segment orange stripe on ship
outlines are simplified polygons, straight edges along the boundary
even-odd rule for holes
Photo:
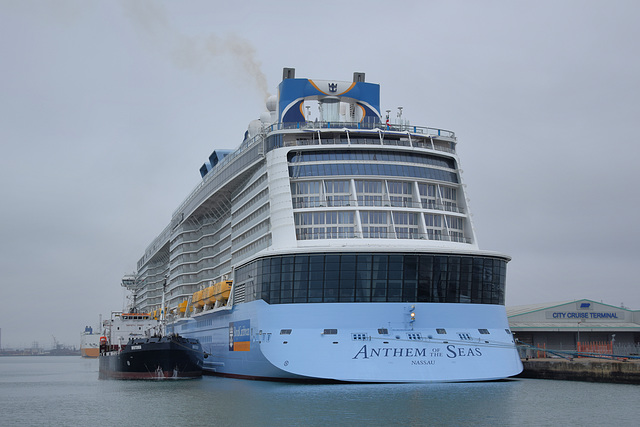
[[[234,342],[234,351],[250,351],[250,341],[245,341],[243,342]]]
[[[81,350],[81,355],[82,357],[91,358],[97,358],[99,355],[99,349],[97,348],[84,348],[82,349]]]

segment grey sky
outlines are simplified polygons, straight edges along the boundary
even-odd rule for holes
[[[236,148],[249,122],[263,112],[266,93],[275,91],[284,67],[295,67],[297,77],[350,80],[354,71],[365,71],[367,81],[381,84],[381,104],[384,110],[404,106],[404,116],[414,124],[455,130],[475,226],[481,247],[509,254],[507,305],[586,298],[640,310],[634,265],[638,262],[638,181],[640,97],[639,3],[632,1],[443,1],[261,2],[42,1],[0,0],[0,270],[0,323],[3,346],[52,345],[52,334],[61,342],[78,346],[81,329],[124,305],[121,276],[132,271],[147,245],[168,223],[173,211],[199,181],[199,168],[214,148]]]

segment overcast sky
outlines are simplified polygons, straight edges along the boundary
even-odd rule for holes
[[[3,346],[52,346],[54,335],[59,342],[78,346],[81,329],[125,305],[120,279],[134,270],[146,247],[169,222],[173,211],[200,180],[198,169],[213,150],[238,146],[249,122],[265,111],[264,101],[281,80],[283,67],[296,67],[296,77],[351,81],[353,72],[365,72],[367,81],[381,84],[381,108],[394,110],[401,105],[412,124],[453,130],[457,134],[464,179],[480,247],[508,254],[507,306],[586,298],[640,310],[637,272],[640,236],[638,223],[640,139],[640,3],[635,1],[373,1],[273,2],[167,1],[0,0],[0,322]]]

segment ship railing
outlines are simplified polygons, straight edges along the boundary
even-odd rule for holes
[[[401,201],[397,202],[391,201],[362,201],[353,199],[343,200],[295,200],[295,196],[293,202],[293,209],[314,208],[351,207],[390,207],[413,208],[435,210],[465,214],[464,208],[438,203],[433,203],[418,201]]]
[[[343,138],[337,139],[324,138],[320,139],[303,139],[289,140],[278,146],[270,146],[267,151],[284,146],[287,147],[319,145],[376,145],[399,146],[428,149],[456,154],[456,150],[448,146],[444,146],[440,144],[433,143],[425,143],[414,139],[410,142],[406,141],[392,140],[383,139],[382,141],[378,138],[353,138],[349,141]]]
[[[430,233],[408,232],[377,231],[363,232],[329,231],[315,231],[310,228],[298,228],[296,231],[297,240],[316,240],[339,239],[383,239],[414,240],[443,241],[450,242],[471,244],[472,240],[470,238],[452,235]]]
[[[241,167],[256,160],[264,155],[263,145],[262,142],[264,138],[264,134],[259,134],[251,138],[246,140],[234,151],[226,156],[210,171],[204,176],[202,180],[182,203],[173,213],[173,217],[188,214],[191,208],[198,204],[197,197],[201,189],[215,179],[224,181],[225,176],[222,176],[224,171],[230,167],[237,160],[246,154],[251,157],[239,167]],[[173,227],[178,226],[176,223]]]
[[[455,148],[450,140],[455,140],[455,134],[451,131],[441,129],[404,125],[395,127],[377,124],[340,123],[322,122],[310,122],[306,123],[275,123],[266,127],[265,130],[270,133],[279,131],[294,130],[305,131],[309,132],[294,140],[281,141],[267,146],[266,151],[285,146],[289,147],[298,146],[321,145],[375,145],[396,146],[429,149],[455,154]],[[326,130],[345,133],[341,135],[327,135]],[[376,131],[377,135],[372,135],[370,131]],[[369,132],[357,133],[364,130]],[[391,134],[394,137],[386,137]]]
[[[386,124],[378,122],[342,122],[320,121],[307,121],[305,122],[275,123],[269,126],[269,131],[284,130],[309,129],[328,129],[375,130],[401,132],[406,132],[430,136],[440,137],[455,138],[455,134],[453,131],[437,128],[411,125],[406,123],[402,124]]]

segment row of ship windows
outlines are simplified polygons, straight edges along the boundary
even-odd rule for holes
[[[351,194],[350,180],[325,180],[323,181],[306,181],[296,182],[291,184],[291,191],[293,195],[300,194],[320,194],[324,193],[331,194]],[[389,194],[402,194],[409,195],[413,194],[413,181],[371,180],[354,180],[354,182],[357,193],[380,194],[385,194],[387,188]],[[424,196],[436,197],[436,192],[440,189],[442,193],[442,197],[447,199],[456,200],[457,198],[456,188],[442,186],[438,187],[436,184],[418,183],[419,193]]]
[[[361,161],[392,162],[423,164],[452,169],[456,168],[454,160],[449,158],[425,154],[401,152],[396,151],[364,150],[321,150],[315,151],[289,152],[288,157],[288,161],[293,164],[311,162]]]
[[[423,214],[425,222],[424,231],[421,231],[418,214],[411,212],[396,212],[360,211],[360,230],[354,222],[355,213],[348,211],[330,212],[312,212],[294,213],[294,219],[296,226],[296,236],[298,240],[309,240],[347,238],[387,238],[440,240],[469,243],[464,233],[464,218],[431,214]]]
[[[254,190],[260,186],[263,186],[266,181],[267,181],[267,177],[266,173],[263,173],[260,177],[253,181],[248,187],[244,188],[240,194],[233,198],[233,203],[235,204],[240,200],[242,199]]]
[[[265,188],[260,192],[253,197],[237,210],[233,212],[233,217],[236,218],[241,217],[243,213],[247,211],[269,194],[269,189]]]
[[[355,227],[328,227],[316,227],[296,228],[296,236],[297,240],[345,239],[361,238],[403,239],[422,239],[438,241],[447,241],[461,243],[471,243],[471,239],[467,238],[462,232],[451,231],[432,229],[428,229],[423,233],[416,227],[391,227],[387,226],[377,227],[373,226],[367,227],[362,227],[362,232],[357,232]]]
[[[186,251],[192,251],[195,249],[199,249],[205,245],[201,241],[209,241],[212,239],[218,240],[220,239],[219,235],[229,234],[228,225],[231,219],[227,219],[223,222],[211,223],[206,223],[192,230],[183,229],[182,232],[171,241],[171,246],[170,250],[172,254],[178,250]]]
[[[307,181],[295,182],[291,184],[291,189],[292,195],[320,194],[351,194],[350,180],[325,180],[323,181]],[[394,194],[413,195],[413,181],[369,180],[354,180],[355,187],[358,194],[387,194],[386,188],[389,194]],[[438,192],[443,199],[457,201],[457,188],[449,187],[443,185],[439,186],[435,184],[421,183],[418,183],[418,190],[420,195],[435,198]]]
[[[234,237],[232,241],[233,246],[235,247],[241,242],[257,234],[257,233],[264,234],[264,232],[268,231],[270,224],[267,218],[245,232],[239,236]]]
[[[183,258],[181,256],[171,261],[171,273],[172,277],[183,274],[197,273],[205,269],[209,269],[219,264],[223,260],[228,257],[230,248],[229,247],[228,242],[225,242],[226,246],[221,250],[217,252],[209,254],[198,254],[197,259],[191,260],[188,258]]]
[[[297,212],[293,215],[296,227],[303,226],[321,225],[328,224],[347,224],[351,225],[355,224],[355,211],[322,211],[320,212]],[[392,212],[380,211],[359,211],[360,215],[360,220],[363,225],[373,224],[392,225],[418,225],[419,221],[418,213],[414,212],[400,212],[396,211]],[[447,228],[459,230],[464,230],[464,218],[447,215],[443,216],[438,214],[423,213],[425,221],[427,227],[442,227],[444,220]]]
[[[345,133],[329,134],[323,132],[320,137],[314,132],[307,138],[297,138],[293,140],[284,141],[283,134],[272,134],[266,138],[265,145],[265,149],[267,152],[277,148],[288,146],[329,145],[345,145],[350,144],[354,145],[358,144],[414,147],[440,150],[455,153],[455,142],[451,141],[444,141],[436,139],[420,137],[413,135],[411,139],[383,133],[366,136],[359,134],[349,134]],[[381,124],[370,124],[358,123],[356,129],[362,129],[362,126],[370,126],[367,128],[373,128]],[[443,134],[450,138],[453,134],[445,130]],[[416,127],[409,127],[408,130],[416,131]],[[300,124],[296,123],[294,127],[299,129]],[[440,129],[437,134],[440,135]],[[307,126],[311,123],[306,123]]]
[[[237,223],[232,226],[232,231],[234,232],[240,229],[247,224],[262,215],[268,213],[270,208],[269,203],[262,206]]]
[[[506,261],[498,258],[444,255],[386,254],[341,254],[301,255],[263,258],[236,270],[236,283],[245,283],[245,301],[262,299],[269,303],[342,302],[434,302],[504,304]]]
[[[371,336],[367,333],[351,333],[352,340],[363,341],[371,340]],[[407,333],[407,338],[410,340],[422,340],[424,336],[420,333],[417,333]],[[338,335],[338,329],[329,328],[325,328],[322,333],[324,335]],[[472,338],[470,334],[466,333],[456,333],[461,340],[471,340]],[[446,328],[436,328],[435,331],[437,335],[446,335],[447,333]],[[389,331],[388,328],[378,328],[378,334],[383,335],[389,335]],[[280,329],[280,335],[291,335],[293,329]],[[478,331],[481,335],[491,334],[489,330],[485,328],[479,328]],[[504,329],[507,334],[511,336],[511,331],[508,329]],[[429,340],[432,336],[428,336]]]
[[[425,336],[421,333],[414,333],[406,333],[407,340],[420,341],[426,338],[428,339],[432,339],[432,335]],[[370,341],[372,337],[367,333],[351,333],[351,339],[354,341]],[[205,334],[197,337],[201,344],[209,343],[213,343],[213,335],[209,334]],[[322,335],[337,335],[339,329],[325,328],[322,333]],[[472,340],[472,337],[467,333],[458,333],[459,340]],[[389,335],[389,332],[387,328],[378,328],[378,335]],[[442,328],[436,328],[435,330],[437,335],[447,335],[446,329]],[[291,335],[293,329],[280,329],[280,335]],[[490,332],[486,329],[478,329],[479,334],[490,334]],[[505,329],[507,334],[511,335],[510,329]],[[271,335],[267,333],[263,334],[261,330],[261,335]],[[183,325],[183,330],[187,329]],[[399,335],[395,337],[399,340]]]
[[[206,259],[209,259],[219,254],[229,247],[229,242],[228,235],[218,239],[217,240],[210,236],[205,240],[204,238],[202,243],[185,245],[183,252],[175,251],[171,256],[171,263],[172,267],[182,264],[191,263],[191,264],[200,262]],[[212,242],[218,242],[214,245],[211,245]]]
[[[252,242],[241,249],[236,251],[232,254],[235,259],[240,259],[252,255],[257,252],[268,247],[271,243],[271,234],[268,234]]]
[[[357,164],[343,163],[317,164],[289,166],[289,176],[295,178],[330,176],[385,176],[408,177],[441,181],[445,182],[458,183],[458,178],[456,173],[443,170],[417,166],[390,164],[369,164],[361,163]]]
[[[382,180],[353,180],[355,191],[355,195],[351,190],[351,180],[319,180],[292,182],[291,187],[292,199],[294,208],[303,208],[323,206],[339,207],[344,206],[355,206],[357,201],[358,206],[396,206],[432,209],[443,209],[453,211],[460,211],[457,207],[458,192],[456,187],[421,182]]]
[[[300,196],[292,198],[292,204],[294,209],[305,208],[330,207],[391,207],[420,208],[434,210],[443,210],[451,212],[464,213],[463,209],[459,208],[455,202],[445,201],[441,202],[431,199],[421,199],[420,201],[414,202],[411,197],[398,197],[390,196],[387,201],[383,196],[368,195],[360,196],[355,200],[348,195],[335,195],[331,196],[327,195],[326,197],[318,196]]]

